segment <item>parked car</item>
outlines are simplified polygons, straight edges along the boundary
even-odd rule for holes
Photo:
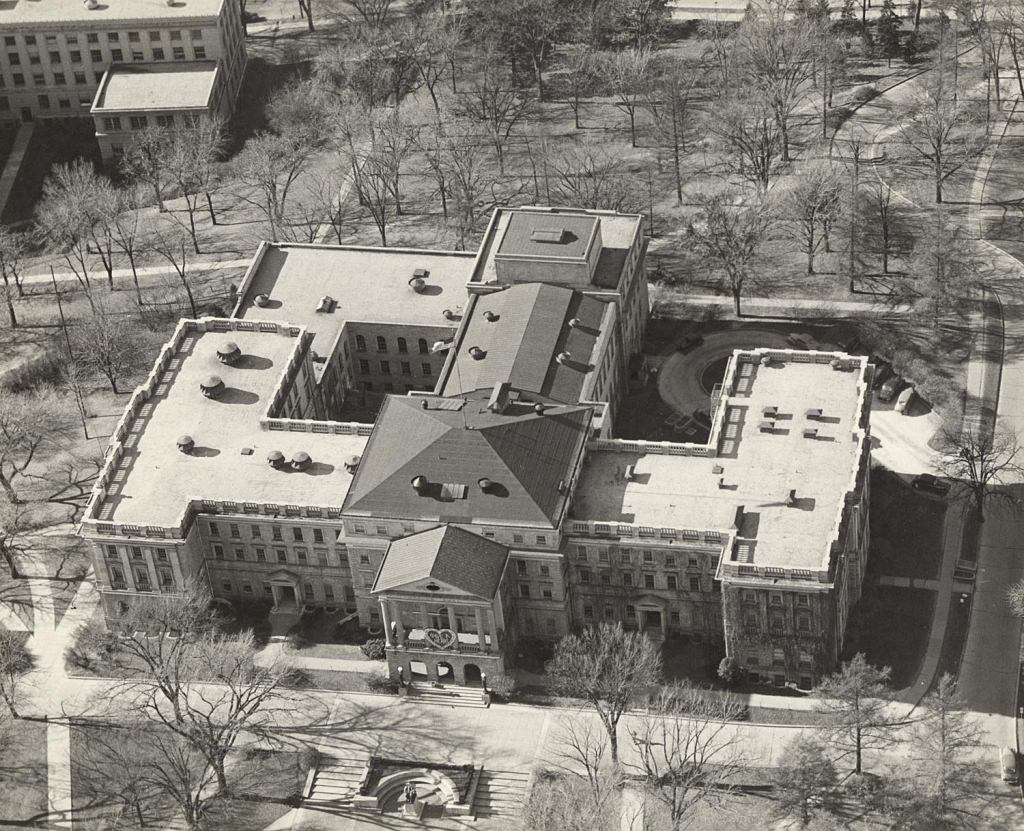
[[[702,336],[696,334],[692,334],[683,337],[676,346],[676,352],[684,353],[702,344],[703,340]]]
[[[915,392],[913,387],[907,387],[899,394],[894,408],[897,413],[906,414],[907,411],[914,397]]]
[[[917,476],[912,480],[912,487],[915,489],[930,492],[942,496],[946,495],[950,489],[950,484],[946,481],[939,478],[932,474],[925,473]]]
[[[1014,785],[1018,785],[1017,755],[1010,746],[1004,746],[1000,752],[1000,761],[1001,777],[1003,781]]]
[[[883,383],[878,392],[878,397],[880,401],[885,402],[891,401],[906,385],[907,382],[901,377],[897,375],[893,375]]]

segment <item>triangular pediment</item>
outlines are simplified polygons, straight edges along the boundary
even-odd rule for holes
[[[450,597],[470,598],[487,600],[491,598],[482,598],[442,580],[432,577],[427,577],[410,581],[403,584],[391,586],[386,590],[373,593],[378,595],[411,594],[440,598]]]

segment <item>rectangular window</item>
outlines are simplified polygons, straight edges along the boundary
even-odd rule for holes
[[[82,54],[80,50],[72,50],[70,53],[70,59],[72,63],[76,64],[80,64],[82,61]]]
[[[234,549],[235,559],[237,560],[244,561],[246,558],[245,553],[245,549],[241,547],[235,547]]]
[[[90,56],[93,63],[103,63],[103,58],[101,50],[90,50]]]
[[[168,562],[168,557],[167,550],[163,548],[156,549],[157,561],[162,562]]]
[[[6,46],[16,46],[16,40],[14,36],[9,35],[4,37],[4,42]]]
[[[643,550],[643,563],[653,563],[653,552],[649,550]]]
[[[196,60],[202,60],[206,59],[206,51],[204,46],[200,45],[193,48],[194,54]]]
[[[269,596],[273,596],[273,589],[271,585],[272,584],[264,583],[263,586],[264,591],[264,595]]]
[[[250,535],[252,539],[261,539],[261,527],[257,525],[250,525]]]
[[[513,544],[524,544],[524,536],[521,534],[513,534]]]
[[[233,590],[232,583],[229,581],[223,581],[222,584],[222,590],[226,593],[230,594]]]
[[[655,589],[655,577],[653,574],[645,573],[644,576],[644,584],[645,588],[650,589]]]
[[[672,554],[665,554],[665,565],[669,567],[674,567],[676,563],[675,562],[675,556]]]
[[[370,368],[369,361],[365,359],[358,359],[359,374],[368,375],[370,372]]]
[[[297,527],[293,527],[292,531],[293,535],[293,540],[297,542],[303,542],[303,534],[302,529]]]
[[[151,591],[150,576],[148,570],[144,567],[137,567],[134,571],[137,587],[140,591]]]
[[[130,116],[130,126],[132,130],[144,130],[148,125],[148,116]]]
[[[111,60],[116,63],[123,62],[123,53],[121,49],[111,49]]]
[[[49,53],[49,59],[51,64],[59,64],[62,62],[62,58],[60,52],[54,51]]]
[[[170,569],[163,568],[158,570],[158,578],[161,589],[166,590],[173,590],[174,586],[174,582],[173,575]]]
[[[132,546],[130,549],[132,559],[137,560],[143,560],[143,555],[141,547],[136,546]]]
[[[83,72],[74,72],[74,78],[76,85],[82,85],[86,84],[86,74]]]
[[[411,366],[410,362],[406,361],[402,361],[400,366],[402,375],[407,376],[411,375]]]
[[[140,62],[145,60],[144,52],[140,49],[132,49],[130,53],[132,61]]]
[[[536,535],[536,545],[546,545],[547,543],[545,535]]]
[[[381,374],[386,375],[390,375],[391,371],[390,362],[383,359],[380,363],[380,368]]]
[[[365,337],[362,335],[355,335],[356,345],[356,351],[366,351],[366,346]]]
[[[314,588],[312,584],[306,583],[303,590],[305,599],[310,600],[314,600]]]
[[[324,539],[323,530],[319,528],[315,528],[313,531],[313,538],[315,543],[323,543]]]
[[[432,364],[424,362],[421,365],[422,374],[425,376],[432,376]]]
[[[158,115],[156,117],[156,125],[159,127],[170,128],[174,126],[174,120],[173,115],[169,114],[165,115]]]
[[[116,32],[108,32],[107,35],[108,42],[115,43],[119,42],[119,34]]]
[[[155,61],[161,61],[165,60],[165,53],[163,48],[158,47],[154,47],[152,51],[153,53],[153,57]]]
[[[35,45],[37,41],[35,35],[25,35],[24,41],[26,45]]]
[[[610,555],[608,549],[600,549],[598,553],[598,561],[601,563],[608,563],[610,559]]]
[[[323,588],[324,592],[324,597],[326,601],[334,601],[335,597],[333,586],[330,584],[324,584]]]
[[[386,526],[378,524],[376,527],[376,533],[379,535],[385,535],[389,532]]]
[[[622,581],[624,586],[633,586],[633,576],[631,573],[627,572],[622,574]]]
[[[266,554],[265,549],[261,548],[254,548],[256,559],[259,562],[266,562]]]
[[[184,47],[174,46],[172,49],[172,58],[175,60],[185,60],[185,52]]]
[[[540,574],[545,577],[550,575],[550,569],[548,565],[542,564],[540,567]]]
[[[203,36],[203,33],[201,29],[191,29],[189,34],[192,41],[202,40]]]
[[[8,59],[9,65],[14,66],[19,66],[21,62],[20,61],[20,55],[16,53],[8,53]]]
[[[217,544],[213,546],[214,555],[216,559],[220,560],[224,560],[224,550],[222,545]]]
[[[219,536],[219,528],[218,524],[214,522],[208,523],[209,534],[215,537]]]
[[[810,619],[805,615],[799,615],[797,618],[797,630],[801,632],[809,632],[811,627],[810,626]]]
[[[276,541],[280,541],[283,539],[281,526],[275,525],[272,528],[272,539]]]
[[[15,86],[25,86],[25,80],[23,75],[19,73],[14,73],[12,76],[13,82]]]
[[[589,605],[583,605],[583,616],[588,619],[592,619],[594,615],[593,606]]]
[[[326,550],[318,550],[315,552],[317,559],[318,565],[322,567],[327,567],[329,563],[328,562],[328,556]]]
[[[701,591],[701,585],[699,577],[690,577],[689,580],[690,591],[697,592]]]
[[[519,591],[520,597],[525,598],[530,598],[530,586],[527,584],[519,584]]]
[[[770,605],[777,606],[781,606],[783,602],[782,593],[772,592],[769,595],[769,601]]]
[[[675,611],[670,613],[670,624],[676,626],[680,625],[680,613]]]
[[[140,42],[140,32],[128,32],[128,38],[129,42],[137,43]]]
[[[589,570],[580,570],[579,575],[581,584],[589,584],[591,581],[591,574]]]
[[[387,342],[385,337],[381,336],[376,336],[376,348],[378,352],[387,352]]]
[[[240,529],[238,524],[234,523],[229,523],[229,533],[230,537],[235,538],[240,538]]]
[[[296,553],[299,564],[305,565],[308,563],[307,554],[305,549],[296,549]]]
[[[106,545],[104,547],[107,558],[113,558],[118,559],[119,555],[117,547],[113,545]]]
[[[243,583],[242,587],[242,591],[249,594],[253,593],[253,589],[251,583]]]
[[[805,594],[799,594],[797,597],[797,602],[799,606],[805,607],[809,607],[809,596]]]
[[[158,31],[148,31],[148,38],[150,42],[155,42],[161,40],[161,33]]]
[[[275,549],[275,553],[276,557],[278,563],[282,564],[287,563],[287,558],[285,549]]]
[[[627,619],[632,620],[636,620],[636,611],[635,607],[631,605],[627,605],[626,610],[626,615]]]
[[[397,337],[397,351],[401,354],[407,354],[408,350],[407,341],[404,337]]]
[[[40,55],[36,54],[30,54],[29,59],[29,64],[35,66],[39,66],[41,63]]]
[[[673,574],[666,575],[667,588],[671,590],[676,590],[678,586],[677,583],[677,576]]]
[[[587,550],[585,546],[578,546],[577,553],[577,561],[588,562],[588,555]]]
[[[526,562],[522,560],[516,560],[517,573],[521,575],[526,575],[528,572],[528,567]]]
[[[600,573],[600,583],[603,585],[611,586],[611,576],[607,571]]]
[[[180,30],[172,30],[170,33],[170,37],[171,41],[181,41],[182,35]]]

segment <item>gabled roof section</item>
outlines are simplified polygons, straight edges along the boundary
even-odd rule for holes
[[[497,593],[509,553],[505,546],[458,527],[449,525],[414,534],[392,542],[383,560],[371,593],[405,588],[412,591],[442,591],[453,589],[484,600],[492,600]],[[430,585],[439,586],[430,590]]]
[[[531,406],[511,404],[500,413],[492,412],[478,402],[467,402],[463,409],[435,409],[431,404],[453,399],[389,396],[383,405],[344,504],[343,512],[358,515],[422,519],[448,522],[513,523],[555,528],[565,509],[569,483],[575,473],[590,427],[592,408],[584,406],[549,406],[538,412]]]
[[[509,384],[511,389],[529,394],[540,400],[567,404],[578,403],[590,373],[601,357],[595,353],[600,333],[607,323],[608,304],[571,289],[538,283],[516,285],[474,298],[440,392],[445,395],[466,395],[490,390],[503,383]],[[568,352],[569,358],[563,363],[557,357]]]

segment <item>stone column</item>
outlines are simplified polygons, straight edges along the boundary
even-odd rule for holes
[[[483,611],[478,607],[475,611],[476,625],[478,636],[478,644],[481,651],[487,651],[486,633],[483,615]]]
[[[392,647],[393,645],[391,630],[391,619],[387,601],[381,598],[380,603],[384,633],[385,633],[386,647]]]
[[[448,614],[449,628],[458,633],[458,628],[457,619],[454,606],[448,606],[447,609]]]
[[[418,611],[420,618],[421,628],[424,629],[431,628],[430,616],[426,606],[426,604],[418,604]]]
[[[396,628],[397,646],[404,646],[405,642],[405,631],[402,619],[402,614],[400,604],[396,601],[394,605],[394,611]]]
[[[488,627],[491,637],[491,643],[492,649],[497,650],[500,646],[498,642],[498,632],[493,607],[488,607],[487,612]]]
[[[273,608],[275,611],[278,607],[279,601],[278,591],[278,587],[275,583],[271,583],[272,594],[273,600]]]

